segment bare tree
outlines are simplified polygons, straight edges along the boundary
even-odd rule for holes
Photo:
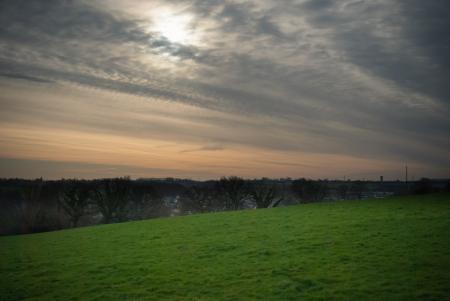
[[[353,181],[351,186],[350,188],[350,192],[359,199],[361,199],[363,196],[363,192],[367,189],[366,184],[366,183],[360,180],[356,180],[358,181]]]
[[[304,179],[299,179],[292,182],[292,189],[295,194],[299,197],[301,201],[305,203],[318,201],[324,198],[326,194],[326,186],[319,181],[308,180]]]
[[[86,208],[90,199],[90,194],[91,192],[88,186],[80,182],[76,181],[69,181],[65,183],[63,191],[61,191],[58,197],[58,202],[60,206],[63,210],[69,217],[72,227],[76,227],[80,219],[85,213]]]
[[[346,199],[347,199],[350,188],[348,184],[344,183],[342,184],[341,184],[337,187],[337,191],[340,198],[345,200]]]
[[[24,232],[27,233],[33,232],[41,223],[44,218],[43,206],[40,199],[43,185],[43,180],[41,178],[34,181],[30,186],[23,189],[21,193],[22,199],[17,209],[20,216],[23,221],[24,228]]]
[[[146,187],[145,192],[139,194],[135,192],[132,195],[132,199],[131,206],[132,204],[132,209],[130,213],[129,218],[134,219],[142,219],[160,216],[165,206],[162,198],[159,194],[154,187]]]
[[[93,201],[94,201],[103,217],[103,222],[106,223],[116,222],[124,220],[126,216],[127,206],[129,203],[131,195],[131,180],[127,177],[122,178],[118,178],[102,180],[99,186],[93,191],[92,196]]]
[[[181,211],[186,212],[198,212],[202,213],[212,210],[214,197],[213,196],[211,190],[206,187],[195,186],[187,188],[181,196],[179,202],[180,200]]]
[[[268,183],[264,182],[262,183],[253,183],[250,190],[250,194],[253,200],[255,201],[257,208],[265,208],[269,207],[272,203],[281,200],[281,197],[279,196],[275,185],[272,185]]]
[[[224,177],[219,180],[216,184],[216,192],[219,198],[223,199],[225,209],[230,210],[237,210],[242,207],[243,203],[247,199],[249,195],[247,189],[246,181],[244,179],[234,176],[229,177]]]

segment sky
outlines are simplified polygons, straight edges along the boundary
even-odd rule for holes
[[[411,177],[450,178],[450,0],[327,0],[245,1],[201,0],[153,1],[89,0],[1,0],[0,5],[0,177],[89,178],[128,176],[135,178],[171,177],[210,179],[233,175],[249,178],[272,177],[347,179],[403,179],[405,164],[409,167]]]

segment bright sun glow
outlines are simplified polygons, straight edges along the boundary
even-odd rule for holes
[[[192,16],[186,15],[176,14],[170,11],[159,11],[154,17],[154,23],[152,29],[157,32],[170,41],[176,43],[185,44],[189,44],[193,42],[194,38],[193,30],[191,27]]]

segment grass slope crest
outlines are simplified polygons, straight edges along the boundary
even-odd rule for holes
[[[98,226],[38,234],[0,237],[0,300],[7,300],[424,300],[450,300],[450,197],[447,193],[422,196],[389,198],[381,200],[371,200],[313,204],[279,208],[216,213]]]

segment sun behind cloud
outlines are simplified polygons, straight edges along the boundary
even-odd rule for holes
[[[156,11],[153,15],[153,24],[151,30],[159,34],[173,43],[186,44],[191,44],[195,41],[197,37],[192,24],[193,16],[186,14],[181,14],[167,8]]]

